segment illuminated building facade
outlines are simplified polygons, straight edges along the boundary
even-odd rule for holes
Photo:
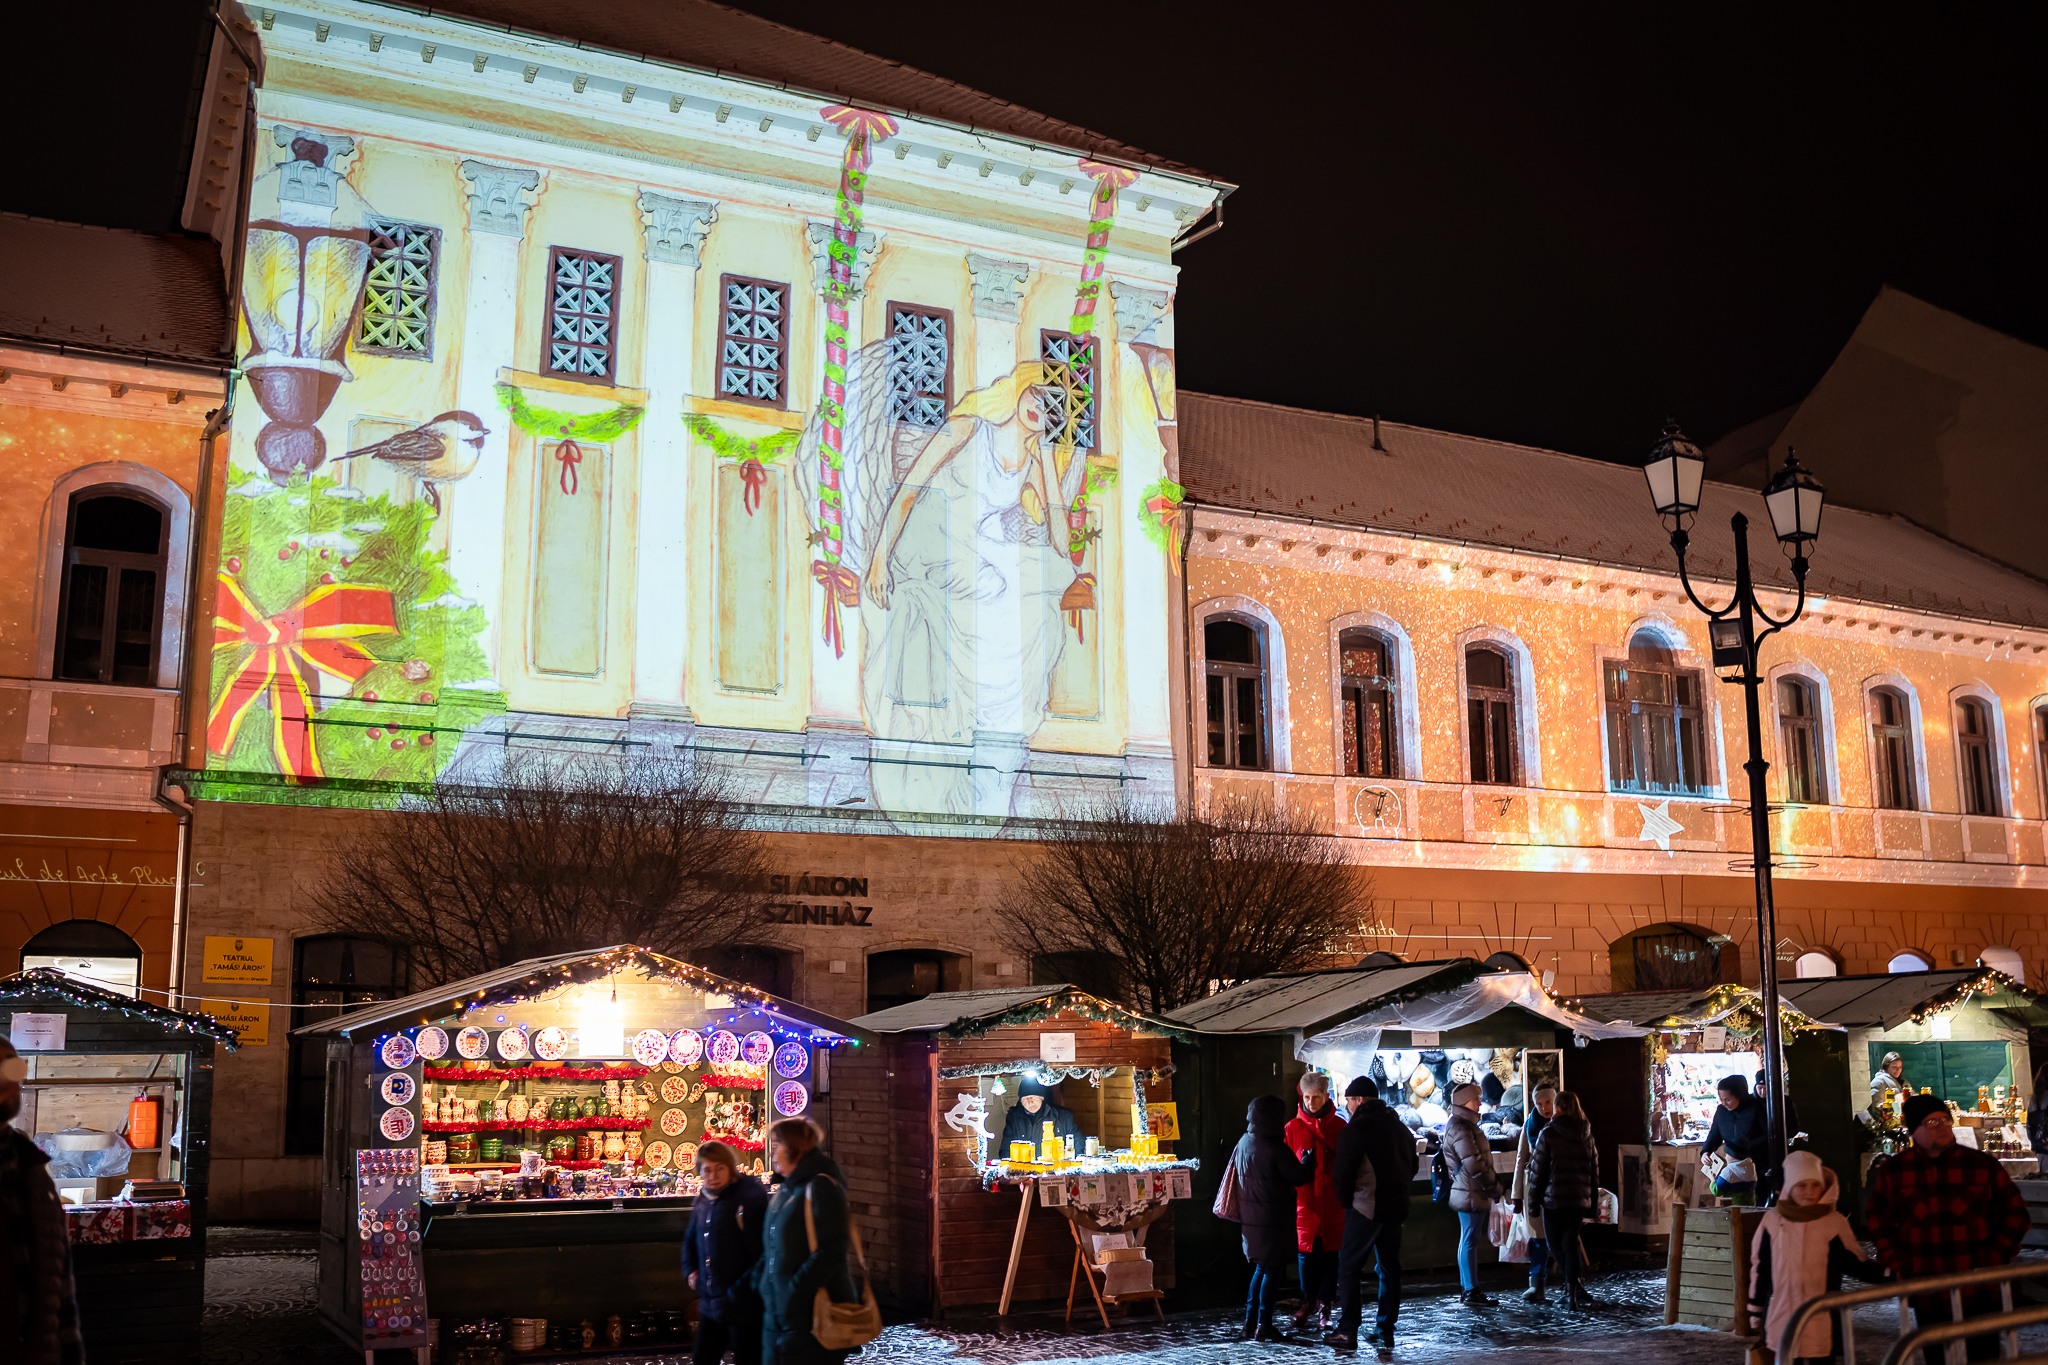
[[[261,56],[245,210],[212,226],[238,255],[242,397],[208,524],[212,638],[185,778],[197,807],[187,997],[231,1010],[248,1046],[226,1061],[213,1202],[222,1217],[309,1210],[324,1079],[317,1054],[285,1036],[317,1011],[401,991],[389,954],[314,931],[304,896],[325,852],[421,783],[491,780],[512,747],[575,753],[644,746],[727,765],[772,830],[791,923],[777,945],[733,945],[747,976],[844,1016],[883,998],[1019,975],[996,947],[990,912],[1017,847],[991,839],[1076,797],[1139,783],[1174,794],[1169,527],[1176,516],[1172,253],[1228,190],[1196,171],[922,73],[713,4],[643,0],[569,12],[530,0],[472,0],[431,10],[336,0],[248,7],[236,40]],[[268,989],[206,987],[199,941],[232,935],[270,944]]]
[[[1717,685],[1705,654],[1705,621],[1684,598],[1668,545],[1637,470],[1440,432],[1189,394],[1182,397],[1182,452],[1193,518],[1187,553],[1187,741],[1198,799],[1229,790],[1265,795],[1326,822],[1375,877],[1376,900],[1352,947],[1416,958],[1505,955],[1542,972],[1562,995],[1756,977],[1756,945],[1742,763],[1747,754],[1740,690]],[[1764,722],[1777,851],[1790,861],[1775,881],[1784,975],[1879,972],[1977,961],[2038,979],[2048,964],[2043,742],[2048,735],[2048,588],[1902,520],[1830,506],[1820,529],[1805,617],[1764,647],[1770,682]],[[1773,613],[1792,605],[1791,578],[1755,492],[1709,484],[1689,565],[1710,601],[1726,600],[1732,511],[1748,513],[1760,584],[1778,584]],[[1825,482],[1834,451],[1816,448],[1809,463]]]

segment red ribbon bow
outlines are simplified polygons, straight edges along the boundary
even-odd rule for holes
[[[1097,197],[1103,197],[1134,183],[1139,173],[1134,169],[1083,159],[1077,163],[1082,173],[1098,184]]]
[[[559,479],[561,490],[565,495],[575,495],[580,486],[577,468],[582,461],[582,452],[576,442],[565,439],[556,447],[555,456],[559,463]]]
[[[1179,532],[1180,524],[1178,513],[1183,503],[1162,493],[1147,501],[1144,507],[1156,520],[1165,537],[1169,555],[1177,561],[1179,554]]]
[[[845,134],[849,140],[847,164],[852,170],[863,171],[870,165],[873,142],[894,135],[898,130],[897,121],[884,113],[841,105],[832,105],[821,108],[820,115]]]
[[[762,502],[762,491],[768,480],[768,469],[758,458],[749,458],[740,464],[740,473],[743,483],[743,508],[751,517]]]
[[[857,610],[859,603],[859,577],[843,564],[828,563],[821,560],[812,562],[813,578],[825,589],[823,639],[834,647],[835,657],[843,657],[846,639],[839,617],[840,606]]]
[[[258,699],[267,697],[271,713],[271,746],[281,772],[301,780],[323,777],[310,717],[316,708],[316,670],[354,683],[378,661],[350,640],[369,634],[398,634],[390,591],[380,586],[320,584],[287,611],[265,618],[236,581],[221,573],[215,619],[215,648],[253,646],[253,650],[226,682],[209,715],[208,744],[212,752],[225,755],[231,751],[243,722]]]

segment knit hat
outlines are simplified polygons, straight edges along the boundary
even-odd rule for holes
[[[1811,1180],[1826,1184],[1826,1170],[1820,1158],[1812,1152],[1803,1150],[1790,1152],[1783,1161],[1783,1184],[1786,1189],[1802,1181]]]
[[[1379,1095],[1379,1087],[1369,1076],[1358,1076],[1351,1081],[1344,1092],[1346,1097],[1357,1097],[1367,1099],[1377,1099]]]
[[[1936,1096],[1916,1094],[1906,1099],[1902,1106],[1902,1125],[1909,1134],[1918,1128],[1925,1119],[1938,1111],[1946,1112],[1946,1102]]]
[[[1459,1107],[1481,1099],[1480,1087],[1474,1084],[1466,1083],[1455,1086],[1451,1091],[1450,1102],[1452,1107]]]

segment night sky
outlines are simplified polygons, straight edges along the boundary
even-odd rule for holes
[[[1088,0],[1077,6],[970,6],[951,0],[842,5],[754,0],[753,11],[950,77],[1235,181],[1224,230],[1181,252],[1179,341],[1183,383],[1191,389],[1362,414],[1616,459],[1638,459],[1669,412],[1704,440],[1803,397],[1886,282],[1993,328],[2048,346],[2048,274],[2039,189],[2048,151],[2048,84],[2038,67],[2048,29],[2039,6],[1713,7],[1682,13],[1631,6],[1238,5],[1201,8]],[[197,0],[122,0],[94,6],[89,37],[67,7],[50,7],[46,33],[24,32],[4,100],[14,134],[0,208],[111,225],[175,229],[206,29]]]

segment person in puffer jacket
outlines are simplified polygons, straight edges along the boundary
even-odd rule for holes
[[[1317,1165],[1313,1182],[1296,1190],[1297,1250],[1302,1302],[1293,1320],[1293,1330],[1301,1333],[1314,1319],[1320,1331],[1327,1331],[1329,1314],[1337,1305],[1337,1266],[1344,1230],[1344,1202],[1335,1185],[1335,1149],[1347,1126],[1329,1097],[1329,1076],[1310,1071],[1299,1081],[1300,1107],[1284,1129],[1288,1146],[1299,1158],[1316,1153]]]
[[[1253,1267],[1247,1302],[1243,1338],[1285,1342],[1293,1339],[1273,1326],[1275,1296],[1296,1253],[1296,1190],[1312,1182],[1318,1161],[1316,1151],[1299,1160],[1285,1143],[1286,1107],[1278,1096],[1260,1095],[1247,1106],[1247,1128],[1232,1155],[1239,1189],[1239,1210],[1244,1254]]]
[[[698,1297],[699,1324],[694,1351],[695,1365],[718,1365],[730,1348],[738,1365],[761,1365],[760,1302],[750,1283],[760,1257],[769,1196],[766,1187],[752,1175],[738,1172],[738,1154],[724,1142],[710,1141],[698,1149],[697,1166],[702,1183],[683,1242],[682,1265],[686,1280]]]
[[[1478,1085],[1468,1083],[1455,1086],[1451,1093],[1451,1110],[1442,1138],[1443,1151],[1453,1177],[1448,1206],[1457,1214],[1460,1225],[1457,1262],[1462,1291],[1461,1301],[1471,1307],[1486,1307],[1494,1302],[1478,1287],[1478,1241],[1486,1236],[1492,1204],[1499,1191],[1490,1142],[1476,1119],[1483,1095]]]
[[[1589,1308],[1595,1305],[1583,1286],[1579,1236],[1581,1227],[1591,1214],[1597,1197],[1598,1153],[1589,1123],[1577,1094],[1566,1090],[1556,1097],[1556,1113],[1539,1137],[1527,1184],[1530,1201],[1542,1209],[1546,1240],[1564,1275],[1571,1308]]]
[[[1761,1326],[1765,1353],[1777,1352],[1784,1330],[1797,1308],[1813,1298],[1836,1291],[1843,1273],[1874,1283],[1886,1278],[1882,1267],[1865,1259],[1848,1219],[1835,1209],[1840,1187],[1835,1175],[1812,1152],[1794,1151],[1783,1162],[1785,1198],[1764,1213],[1752,1240],[1749,1296],[1753,1327]],[[1803,1326],[1789,1358],[1780,1357],[1777,1365],[1792,1365],[1794,1360],[1829,1359],[1835,1352],[1833,1314],[1818,1314]]]

